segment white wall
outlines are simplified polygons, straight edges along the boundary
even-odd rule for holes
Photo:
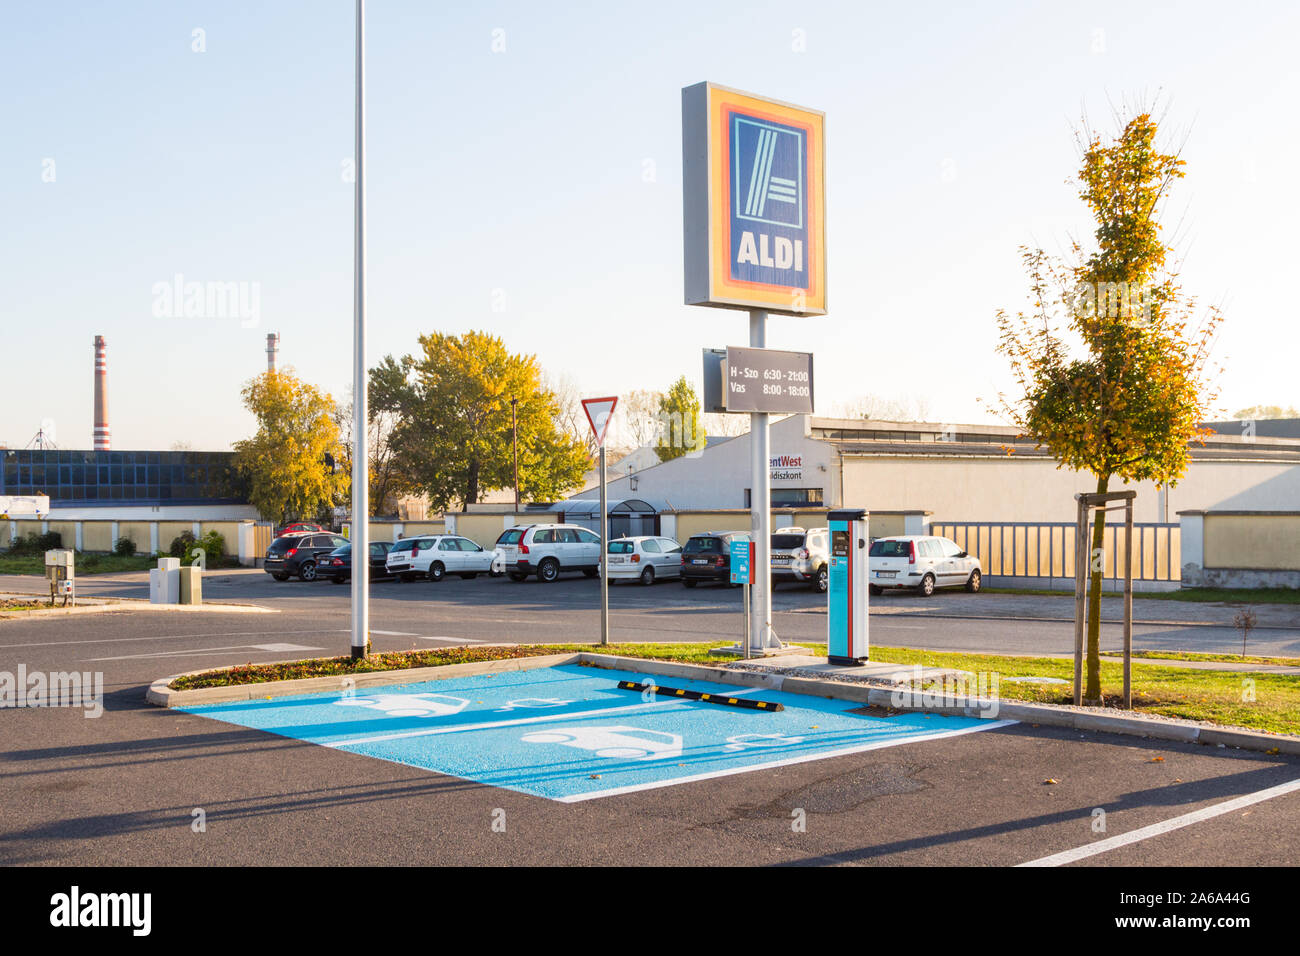
[[[683,457],[648,468],[629,478],[616,478],[611,470],[608,481],[609,499],[640,498],[659,508],[690,509],[745,508],[744,490],[751,486],[750,437],[747,433],[713,445],[697,457]],[[834,449],[829,443],[806,437],[807,416],[792,416],[771,425],[770,446],[772,457],[785,455],[803,458],[801,479],[773,480],[771,488],[822,488],[825,503],[834,506],[838,489],[834,480]],[[583,499],[598,498],[598,489],[588,489],[573,497]],[[631,489],[631,480],[636,482],[636,490]]]
[[[1056,468],[1055,460],[1007,457],[992,459],[969,458],[867,457],[849,455],[844,458],[844,502],[849,506],[880,510],[933,510],[935,520],[1042,521],[1074,521],[1076,493],[1097,490],[1093,476]],[[1176,523],[1178,511],[1223,509],[1244,510],[1300,510],[1300,466],[1290,464],[1201,460],[1192,462],[1185,477],[1169,491],[1168,519]],[[1156,486],[1148,481],[1131,486],[1112,479],[1109,491],[1137,488],[1134,517],[1139,522],[1163,521]]]
[[[220,521],[261,520],[256,508],[250,505],[231,504],[227,505],[136,506],[82,507],[53,507],[47,518],[53,521],[102,520],[133,521]]]

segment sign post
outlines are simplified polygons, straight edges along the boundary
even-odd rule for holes
[[[733,539],[730,544],[730,582],[734,584],[739,583],[743,585],[744,623],[744,633],[737,645],[743,648],[743,656],[748,659],[751,655],[750,643],[751,621],[750,594],[753,581],[754,543],[749,540]]]
[[[705,82],[682,90],[683,140],[684,284],[685,304],[749,310],[749,351],[765,349],[768,313],[798,316],[826,314],[824,163],[825,114]],[[740,408],[750,413],[751,473],[750,506],[754,556],[748,648],[759,654],[782,646],[771,629],[770,545],[771,531],[769,414],[787,410],[757,401]],[[810,361],[806,396],[786,393],[781,398],[799,397],[800,405],[788,410],[796,413],[813,402]],[[760,379],[752,391],[747,383],[741,393],[753,399],[774,398]],[[729,367],[721,377],[724,396],[733,391]]]
[[[601,632],[600,645],[609,644],[608,592],[608,517],[605,437],[618,397],[583,399],[582,404],[594,434],[599,450],[600,561],[599,568],[600,586]]]
[[[354,331],[354,356],[353,445],[351,515],[354,530],[351,536],[353,560],[351,576],[351,659],[356,660],[366,658],[369,647],[369,486],[367,435],[368,419],[368,377],[366,359],[365,309],[366,304],[365,283],[366,274],[365,241],[366,236],[364,150],[365,143],[364,96],[364,0],[356,0],[355,144]]]

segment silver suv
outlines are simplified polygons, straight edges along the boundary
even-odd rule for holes
[[[804,529],[797,527],[788,527],[775,530],[771,538],[771,578],[773,587],[784,580],[810,584],[820,593],[826,592],[829,561],[829,528]]]

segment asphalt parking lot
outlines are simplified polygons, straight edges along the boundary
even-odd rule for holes
[[[1293,757],[1014,724],[958,736],[908,740],[887,747],[569,803],[194,714],[161,710],[143,702],[144,689],[158,676],[204,667],[341,652],[347,642],[347,589],[326,584],[277,584],[256,573],[211,574],[207,597],[261,603],[274,611],[120,611],[63,618],[0,620],[0,670],[102,672],[105,712],[97,719],[67,708],[7,711],[0,755],[0,861],[9,863],[380,864],[860,864],[893,863],[1013,865],[1073,852],[1072,865],[1280,865],[1300,863],[1300,793],[1257,796],[1300,779],[1300,761]],[[595,638],[593,583],[581,578],[549,585],[490,580],[375,585],[374,642],[382,650],[481,641],[567,641]],[[616,639],[712,639],[739,631],[738,592],[663,585],[612,589]],[[787,638],[821,633],[815,594],[780,590],[776,625]],[[897,614],[900,624],[922,628],[925,642],[966,641],[967,621]],[[1247,802],[1171,829],[1173,825],[1239,797]],[[877,643],[895,643],[882,619],[872,618]],[[1037,624],[1039,639],[1050,644],[1052,632]]]

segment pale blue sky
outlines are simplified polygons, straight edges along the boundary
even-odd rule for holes
[[[1021,304],[1026,286],[1016,247],[1033,242],[1055,251],[1091,229],[1069,180],[1077,163],[1071,129],[1084,111],[1109,127],[1109,103],[1164,92],[1170,132],[1186,140],[1187,174],[1167,211],[1186,255],[1185,286],[1228,312],[1220,343],[1222,406],[1300,402],[1292,230],[1300,200],[1295,171],[1300,73],[1292,67],[1300,14],[1292,4],[768,3],[431,3],[372,0],[368,12],[370,358],[413,350],[421,331],[488,329],[593,395],[665,387],[681,373],[698,380],[701,348],[746,343],[746,315],[681,305],[680,88],[704,79],[824,110],[827,115],[829,316],[771,319],[769,346],[815,352],[819,412],[861,394],[925,397],[936,422],[988,421],[980,402],[1009,383],[995,346],[994,311]],[[108,337],[113,438],[116,448],[225,448],[253,427],[237,398],[240,384],[263,369],[265,333],[282,333],[281,361],[340,397],[351,379],[352,191],[341,172],[352,151],[352,4],[346,0],[6,4],[0,23],[0,301],[5,359],[0,374],[0,442],[22,447],[48,418],[63,448],[91,447],[92,336]],[[180,273],[188,280],[260,283],[260,320],[155,318],[152,287]],[[194,29],[205,30],[206,52],[191,52]],[[504,31],[504,52],[491,50],[496,29]]]

